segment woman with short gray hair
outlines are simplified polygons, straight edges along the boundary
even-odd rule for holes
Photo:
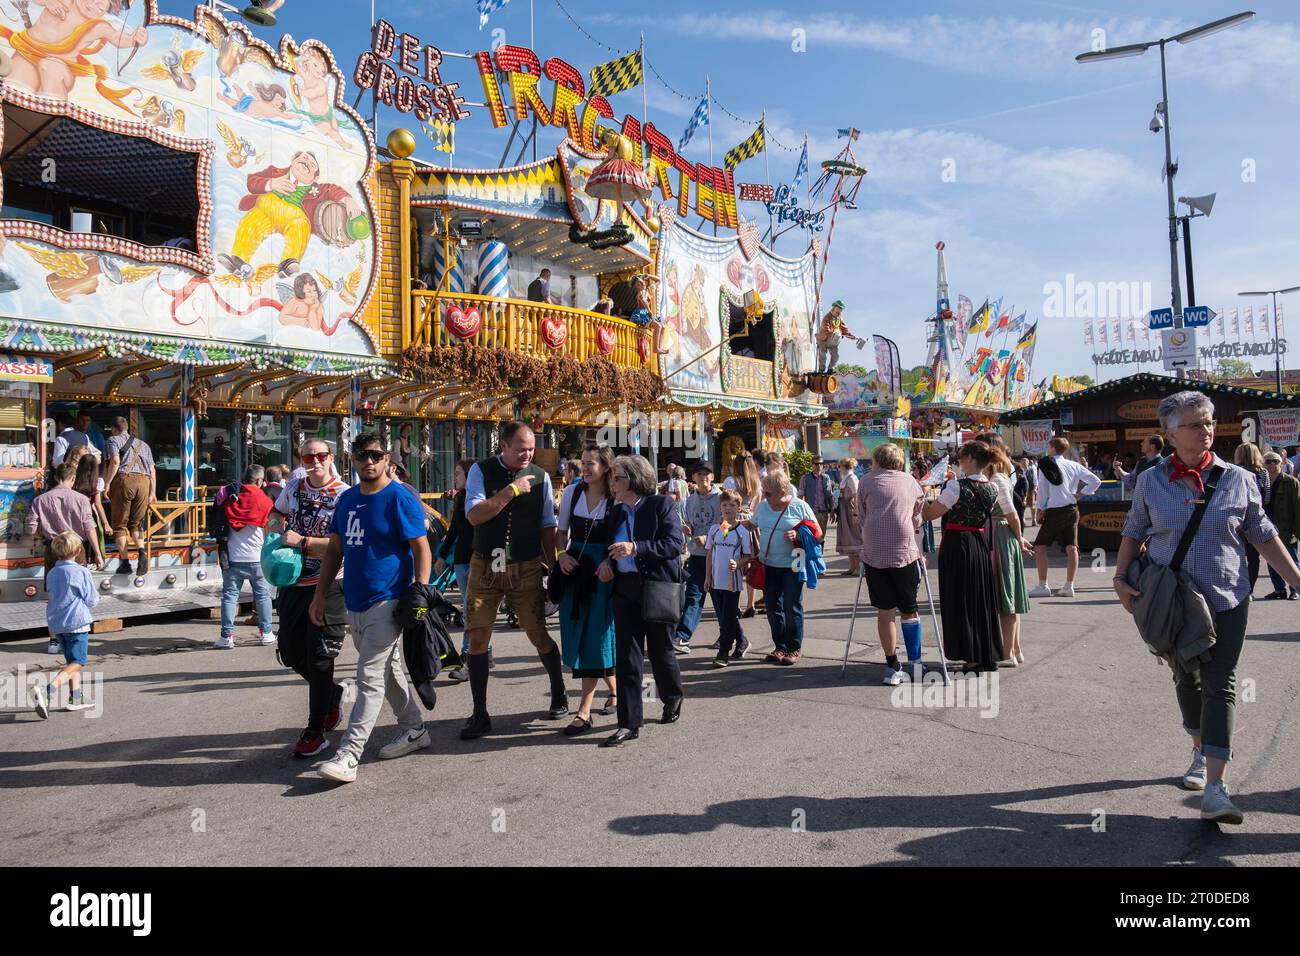
[[[1183,788],[1204,791],[1200,814],[1203,820],[1235,824],[1243,823],[1243,813],[1231,802],[1224,780],[1231,750],[1236,698],[1235,673],[1246,633],[1250,592],[1245,545],[1249,541],[1290,586],[1300,585],[1300,571],[1283,545],[1272,522],[1264,514],[1261,494],[1253,474],[1216,456],[1212,450],[1215,435],[1214,406],[1206,396],[1193,390],[1167,396],[1159,405],[1158,416],[1175,451],[1166,460],[1143,471],[1137,480],[1116,566],[1113,588],[1130,614],[1140,593],[1128,583],[1127,572],[1145,540],[1149,558],[1160,565],[1171,565],[1194,510],[1209,495],[1202,522],[1196,529],[1181,566],[1204,596],[1214,619],[1215,642],[1197,670],[1186,670],[1175,661],[1175,688],[1184,728],[1194,741],[1192,762],[1182,779]]]
[[[608,557],[596,570],[599,581],[614,581],[613,598],[618,729],[600,745],[612,748],[638,738],[643,721],[642,702],[642,680],[644,657],[649,656],[658,698],[665,704],[660,724],[673,724],[679,719],[684,695],[677,657],[671,642],[677,618],[671,623],[646,620],[645,585],[649,582],[669,582],[681,586],[684,572],[680,561],[685,539],[681,521],[672,498],[657,493],[654,470],[648,461],[637,454],[616,457],[610,470],[610,488],[617,501],[611,512]]]

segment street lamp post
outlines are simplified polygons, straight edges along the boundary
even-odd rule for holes
[[[1173,180],[1178,166],[1173,162],[1169,110],[1169,103],[1165,51],[1166,45],[1171,42],[1188,43],[1247,21],[1254,17],[1254,11],[1245,11],[1183,32],[1171,37],[1081,54],[1076,57],[1076,62],[1083,63],[1142,55],[1153,46],[1159,46],[1161,67],[1162,101],[1157,107],[1150,128],[1157,133],[1163,125],[1165,148],[1165,178],[1167,190],[1168,230],[1170,248],[1171,298],[1175,328],[1183,328],[1182,307],[1177,248],[1178,236]],[[1183,379],[1185,372],[1179,368],[1178,377]]]
[[[1287,294],[1300,291],[1300,285],[1289,288],[1265,291],[1250,291],[1237,293],[1242,297],[1260,297],[1271,296],[1273,303],[1273,320],[1276,386],[1276,390],[1280,395],[1283,390],[1281,362],[1281,348],[1277,307],[1277,296],[1281,294]]]

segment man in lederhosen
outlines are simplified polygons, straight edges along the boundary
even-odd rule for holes
[[[549,474],[532,463],[536,440],[532,429],[522,421],[511,421],[500,428],[500,454],[475,464],[467,475],[465,512],[474,528],[474,544],[470,567],[466,632],[470,644],[467,660],[474,710],[461,733],[462,739],[477,739],[492,731],[487,705],[488,653],[494,622],[502,599],[506,598],[550,677],[551,699],[548,718],[558,720],[568,714],[561,652],[546,630],[543,576],[556,560],[556,518]]]

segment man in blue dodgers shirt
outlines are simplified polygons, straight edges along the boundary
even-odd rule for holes
[[[428,746],[430,742],[418,701],[404,673],[401,658],[402,625],[392,615],[398,600],[415,581],[428,582],[433,562],[419,499],[388,476],[389,456],[376,433],[359,436],[352,444],[352,457],[360,482],[337,497],[329,545],[322,559],[320,581],[308,614],[315,625],[323,627],[328,583],[335,579],[341,562],[344,569],[343,590],[353,639],[358,651],[357,700],[335,757],[316,768],[322,778],[347,783],[356,780],[358,763],[386,697],[397,718],[401,732],[378,753],[381,759],[396,758]]]

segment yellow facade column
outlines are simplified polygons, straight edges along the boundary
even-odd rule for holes
[[[407,130],[398,128],[392,131],[387,138],[387,146],[393,158],[387,170],[398,187],[398,222],[396,232],[400,241],[399,260],[399,309],[402,349],[407,351],[416,337],[412,317],[411,246],[411,226],[410,201],[411,183],[415,176],[415,165],[409,158],[416,146],[414,136]]]

